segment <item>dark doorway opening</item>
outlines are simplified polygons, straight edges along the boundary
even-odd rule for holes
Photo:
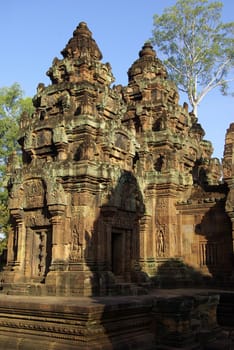
[[[122,276],[124,273],[125,258],[124,255],[124,237],[123,233],[119,232],[112,232],[112,272],[117,276]]]

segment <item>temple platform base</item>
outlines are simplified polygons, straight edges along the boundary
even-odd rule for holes
[[[20,296],[1,294],[0,303],[0,340],[1,348],[5,350],[35,350],[43,348],[50,350],[91,350],[123,350],[127,349],[142,350],[176,350],[215,349],[215,344],[222,343],[222,350],[228,349],[228,343],[222,335],[221,329],[218,325],[216,313],[219,300],[219,293],[197,290],[156,290],[147,295],[102,297],[66,297],[44,296]]]

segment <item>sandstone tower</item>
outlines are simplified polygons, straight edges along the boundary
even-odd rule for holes
[[[103,295],[123,293],[142,293],[150,286],[164,286],[191,285],[209,280],[218,283],[229,283],[233,267],[234,211],[234,123],[227,132],[222,181],[221,165],[218,159],[212,158],[212,144],[204,139],[205,133],[193,113],[189,113],[187,103],[180,107],[177,88],[168,78],[166,70],[149,43],[145,44],[139,53],[139,57],[128,70],[128,86],[113,85],[114,79],[110,64],[102,62],[102,55],[86,24],[81,22],[62,52],[62,59],[55,58],[47,73],[52,85],[39,84],[34,99],[35,112],[32,116],[22,115],[19,142],[22,147],[23,165],[19,169],[12,161],[9,165],[9,205],[12,230],[9,236],[7,265],[3,273],[3,289],[12,293],[47,295]]]

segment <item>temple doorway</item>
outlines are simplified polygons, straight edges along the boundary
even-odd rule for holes
[[[117,276],[123,276],[125,271],[125,258],[124,249],[125,243],[124,236],[123,232],[119,231],[113,231],[112,234],[112,272]]]

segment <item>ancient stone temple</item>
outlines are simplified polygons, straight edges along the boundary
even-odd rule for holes
[[[3,289],[11,294],[73,296],[132,294],[141,294],[151,287],[194,285],[208,283],[228,285],[233,277],[234,199],[234,123],[227,131],[223,163],[223,170],[218,159],[212,157],[212,144],[204,138],[205,133],[194,114],[188,111],[187,103],[180,107],[177,88],[168,78],[166,70],[149,43],[145,44],[139,52],[139,57],[128,70],[128,86],[113,85],[114,79],[110,64],[102,62],[102,55],[86,24],[81,22],[62,52],[62,59],[55,58],[47,73],[51,81],[50,85],[39,84],[34,99],[35,113],[31,116],[23,115],[21,119],[19,142],[22,148],[23,165],[19,168],[13,159],[8,165],[9,179],[9,205],[12,230],[9,236],[7,264],[2,274]]]
[[[188,111],[188,104],[180,106],[177,88],[168,78],[166,70],[149,43],[143,46],[137,59],[128,70],[128,86],[113,85],[114,79],[110,64],[102,62],[102,55],[86,24],[82,21],[76,29],[62,53],[62,59],[55,58],[47,73],[51,81],[50,85],[39,84],[33,101],[35,108],[33,116],[22,114],[19,141],[22,148],[22,165],[19,165],[13,153],[8,165],[8,182],[11,231],[9,235],[7,263],[1,275],[0,322],[0,344],[6,350],[36,350],[42,348],[50,350],[121,350],[125,349],[148,350],[158,349],[167,350],[229,349],[229,338],[222,339],[218,318],[223,323],[232,319],[233,293],[227,294],[193,287],[206,287],[229,288],[233,285],[234,193],[234,124],[227,130],[223,162],[212,158],[212,144],[204,139],[205,133],[194,114]],[[175,289],[190,286],[194,289]],[[224,302],[219,304],[220,294]]]

